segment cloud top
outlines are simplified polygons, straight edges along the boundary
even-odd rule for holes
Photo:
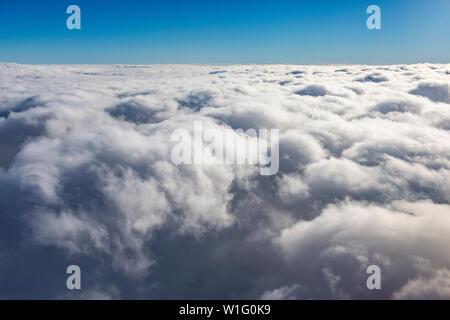
[[[2,63],[0,68],[0,271],[4,275],[0,288],[0,298],[145,298],[380,299],[450,298],[450,258],[448,251],[450,228],[450,122],[448,65],[328,66],[255,65],[247,66],[31,66]],[[239,129],[279,129],[279,172],[273,176],[261,176],[257,165],[176,165],[171,159],[171,135],[177,128],[191,132],[195,121],[201,121],[205,128],[233,131],[238,152],[242,152],[246,138]],[[84,270],[83,295],[63,290],[65,267],[76,263]],[[379,264],[382,274],[382,291],[369,291],[366,286],[366,266]]]

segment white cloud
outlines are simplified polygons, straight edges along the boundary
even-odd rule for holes
[[[227,66],[27,66],[15,64],[0,64],[0,226],[0,254],[4,270],[12,270],[20,262],[14,252],[26,250],[29,266],[42,264],[44,259],[62,264],[79,259],[89,268],[96,266],[96,273],[91,275],[89,297],[220,298],[375,298],[365,287],[365,266],[376,263],[383,267],[383,290],[376,298],[448,298],[448,250],[450,187],[450,122],[448,65],[348,66],[297,66],[281,65]],[[194,121],[202,121],[205,127],[220,129],[280,129],[280,167],[277,176],[261,177],[256,166],[200,165],[175,165],[171,160],[171,134],[180,127],[192,133]],[[22,288],[16,296],[62,296],[56,289],[45,294]],[[106,284],[116,287],[114,294],[102,294]],[[22,271],[22,276],[33,275],[32,267]],[[7,292],[0,289],[0,297],[10,297]],[[243,138],[236,133],[238,147]]]
[[[299,269],[298,277],[306,279],[314,274],[308,274],[308,264],[316,268],[323,267],[326,282],[330,289],[330,294],[335,298],[349,297],[367,294],[364,281],[366,267],[371,264],[379,264],[382,271],[382,285],[400,290],[394,297],[402,297],[420,282],[425,280],[410,281],[411,274],[417,277],[431,272],[442,275],[441,269],[449,267],[450,257],[446,249],[450,236],[450,206],[446,204],[434,204],[430,201],[410,202],[398,200],[385,207],[383,206],[351,201],[346,201],[340,204],[327,206],[320,216],[311,221],[302,221],[283,230],[280,237],[276,240],[289,264]],[[347,282],[340,284],[353,278],[359,279],[359,286],[351,285]],[[418,296],[426,296],[426,292],[417,292]],[[427,264],[427,271],[422,267]],[[329,271],[332,266],[333,272]]]
[[[261,300],[296,300],[298,299],[295,293],[299,288],[300,286],[297,284],[295,284],[291,286],[284,286],[273,290],[267,291],[261,296]]]

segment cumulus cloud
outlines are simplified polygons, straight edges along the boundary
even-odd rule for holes
[[[410,93],[426,97],[433,101],[437,102],[441,102],[450,103],[450,92],[448,83],[420,83],[416,89],[410,91]]]
[[[363,82],[375,82],[375,83],[387,81],[389,80],[387,77],[382,74],[378,72],[376,72],[368,75],[360,79],[358,79],[358,81]]]
[[[450,240],[450,125],[448,65],[370,66],[178,66],[31,66],[3,63],[0,68],[0,271],[4,276],[0,288],[0,298],[87,298],[91,299],[146,298],[379,299],[449,298],[450,258],[446,247]],[[261,176],[257,165],[177,165],[171,160],[172,134],[177,128],[192,133],[194,121],[201,121],[204,127],[221,131],[233,129],[233,145],[240,154],[248,138],[239,129],[279,129],[279,172],[273,176]],[[64,290],[66,266],[79,264],[83,272],[83,292],[78,295]],[[379,264],[382,274],[382,290],[369,291],[366,286],[366,266]]]
[[[277,241],[290,267],[296,266],[297,270],[289,271],[297,273],[297,280],[304,278],[302,285],[318,285],[311,282],[311,278],[320,277],[319,270],[310,269],[305,260],[312,266],[325,266],[322,271],[323,287],[328,286],[330,295],[335,298],[354,297],[370,297],[364,285],[365,269],[372,264],[379,265],[384,275],[382,284],[389,288],[400,288],[390,296],[388,290],[382,292],[385,298],[415,296],[427,297],[427,291],[443,298],[447,289],[448,275],[447,269],[450,257],[445,250],[450,224],[448,213],[450,209],[449,204],[434,204],[430,201],[410,202],[402,200],[395,201],[387,206],[381,206],[347,200],[336,205],[330,205],[325,208],[319,217],[311,221],[302,221],[283,230]],[[420,283],[426,283],[430,288],[419,291],[411,292]],[[440,287],[432,284],[437,282],[436,275],[443,281]],[[358,287],[352,283],[355,277],[360,279]],[[408,280],[414,274],[419,280]]]
[[[323,96],[327,94],[327,90],[323,86],[319,85],[309,85],[304,88],[300,90],[295,92],[296,94],[301,95],[313,96],[315,97],[319,96]]]
[[[424,299],[450,299],[450,270],[446,269],[440,269],[435,271],[435,274],[427,277],[423,277],[423,276],[410,280],[396,292],[392,295],[396,299],[400,299],[404,300],[409,299],[415,300]]]

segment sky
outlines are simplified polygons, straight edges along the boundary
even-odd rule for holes
[[[290,63],[301,64],[354,63],[366,64],[427,63],[450,63],[450,0],[444,0],[350,0],[340,1],[324,0],[308,1],[222,0],[160,1],[74,0],[70,1],[52,0],[29,1],[25,0],[0,0],[0,61],[35,64],[151,64],[157,63],[216,64]],[[81,30],[70,30],[66,28],[67,6],[77,4],[81,9]],[[366,27],[367,7],[374,4],[381,8],[381,30],[370,30]]]

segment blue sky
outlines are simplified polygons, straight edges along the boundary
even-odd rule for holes
[[[300,64],[323,63],[350,63],[383,64],[427,62],[450,63],[450,0],[315,0],[305,1],[271,0],[209,0],[162,1],[114,0],[42,0],[38,1],[20,0],[0,0],[0,61],[24,63],[115,63],[134,64],[167,63],[221,64],[238,63],[295,63]],[[79,5],[82,13],[82,30],[68,30],[66,26],[66,8],[73,3]],[[382,16],[382,30],[368,30],[366,26],[366,8],[372,4],[380,5]]]

